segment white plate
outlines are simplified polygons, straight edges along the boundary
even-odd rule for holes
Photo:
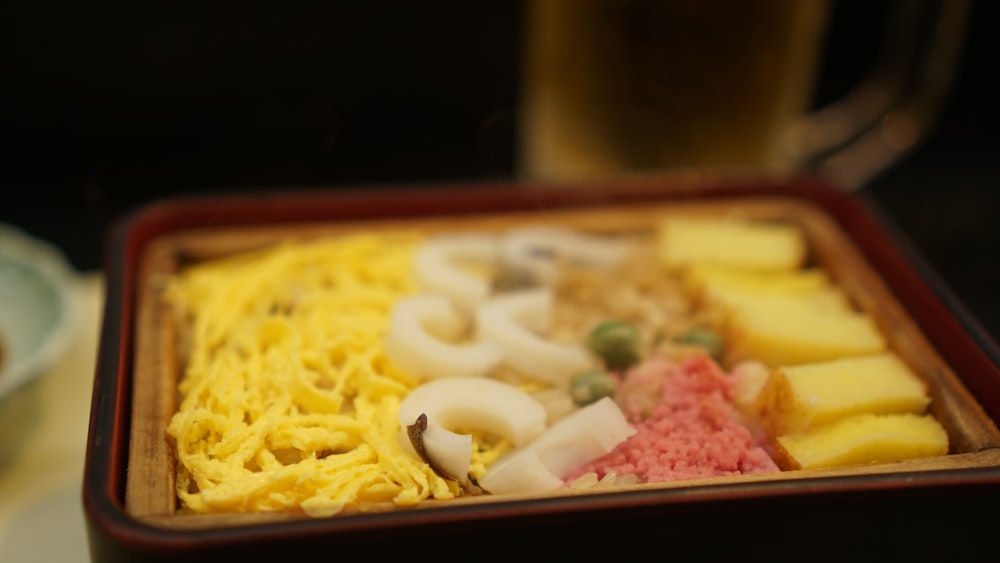
[[[0,349],[0,408],[4,408],[6,398],[54,365],[65,351],[70,342],[76,327],[72,292],[75,273],[58,250],[48,243],[33,237],[10,225],[0,224]]]

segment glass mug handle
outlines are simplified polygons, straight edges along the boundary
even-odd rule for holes
[[[871,8],[887,22],[875,54],[875,69],[839,100],[818,108],[809,103],[817,73],[823,72],[819,55],[825,35],[844,31],[823,28],[837,0],[791,0],[755,2],[736,0],[536,0],[526,3],[526,25],[517,169],[526,178],[565,181],[623,174],[748,171],[786,173],[813,172],[846,189],[856,189],[918,145],[933,124],[951,82],[968,17],[970,0],[884,0]]]
[[[791,126],[785,135],[786,158],[793,168],[815,172],[845,190],[855,190],[916,148],[934,125],[952,83],[963,41],[971,4],[970,0],[893,0],[889,7],[884,48],[872,72],[847,95],[803,117]]]

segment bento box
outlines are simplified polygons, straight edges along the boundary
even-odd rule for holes
[[[902,240],[861,198],[809,177],[752,180],[658,176],[576,185],[479,183],[193,197],[160,201],[125,217],[111,235],[107,266],[107,299],[94,392],[83,496],[94,561],[269,559],[277,557],[420,557],[452,559],[643,553],[705,558],[771,553],[779,557],[834,559],[848,554],[977,555],[990,544],[987,524],[970,514],[1000,496],[1000,375],[995,344],[940,298]],[[805,315],[768,290],[818,284]],[[781,272],[748,281],[727,260]],[[325,245],[320,269],[288,252]],[[280,421],[256,384],[286,402]],[[310,286],[353,288],[340,296],[310,293]],[[290,326],[309,322],[321,332],[290,332]],[[247,315],[259,315],[251,331],[237,323]],[[500,267],[492,252],[511,252]],[[294,339],[294,352],[275,352]],[[285,377],[264,382],[262,372]],[[282,267],[296,273],[281,282]]]

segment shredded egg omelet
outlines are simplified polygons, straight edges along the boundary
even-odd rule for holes
[[[263,251],[194,265],[172,281],[165,295],[176,306],[186,330],[186,368],[179,386],[181,402],[166,431],[176,450],[176,492],[184,508],[198,513],[302,509],[313,517],[333,515],[349,507],[361,510],[380,502],[411,506],[426,498],[449,499],[459,494],[458,484],[438,477],[425,463],[407,454],[399,442],[398,403],[418,382],[388,365],[382,345],[393,303],[416,290],[411,263],[412,252],[422,239],[417,233],[368,233],[302,243],[288,243]]]

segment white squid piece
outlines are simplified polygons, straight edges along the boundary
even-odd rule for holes
[[[406,449],[415,454],[405,430],[422,415],[427,416],[427,428],[423,434],[423,445],[428,456],[440,467],[452,476],[464,481],[471,461],[471,436],[454,433],[450,429],[482,430],[502,436],[518,447],[528,443],[545,430],[547,413],[544,406],[527,393],[508,384],[490,378],[449,378],[427,382],[410,392],[400,404],[399,413],[402,440]]]
[[[388,330],[385,339],[385,350],[388,358],[405,372],[422,379],[434,379],[444,377],[465,377],[484,376],[501,363],[503,351],[499,346],[490,342],[459,343],[453,342],[465,329],[466,322],[445,297],[436,295],[420,294],[403,299],[396,304],[391,312]]]
[[[497,461],[478,482],[481,487],[492,494],[521,493],[542,493],[562,488],[564,484],[563,480],[546,468],[537,452],[531,449],[519,450],[515,455]]]
[[[460,261],[479,263],[490,266],[496,263],[498,250],[497,238],[493,234],[465,233],[464,234],[440,235],[427,240],[417,251],[414,257],[414,269],[417,280],[426,291],[445,296],[453,302],[462,313],[471,314],[477,305],[488,298],[492,290],[492,280],[487,276],[477,275],[459,266]]]
[[[478,307],[476,318],[476,335],[482,341],[493,343],[504,351],[503,362],[516,370],[558,387],[565,387],[572,376],[595,366],[594,360],[583,346],[563,344],[546,339],[539,334],[549,329],[551,323],[554,298],[550,289],[541,288],[497,295]]]
[[[552,490],[555,477],[560,482],[574,470],[611,452],[620,444],[636,433],[612,399],[606,397],[565,417],[550,427],[525,447],[509,452],[496,461],[478,482],[483,488],[495,494],[514,492]]]
[[[505,234],[500,243],[500,259],[506,267],[529,274],[539,285],[552,285],[556,281],[559,268],[566,263],[597,268],[612,268],[624,258],[628,248],[623,241],[610,237],[593,235],[559,227],[530,226],[512,230]]]

